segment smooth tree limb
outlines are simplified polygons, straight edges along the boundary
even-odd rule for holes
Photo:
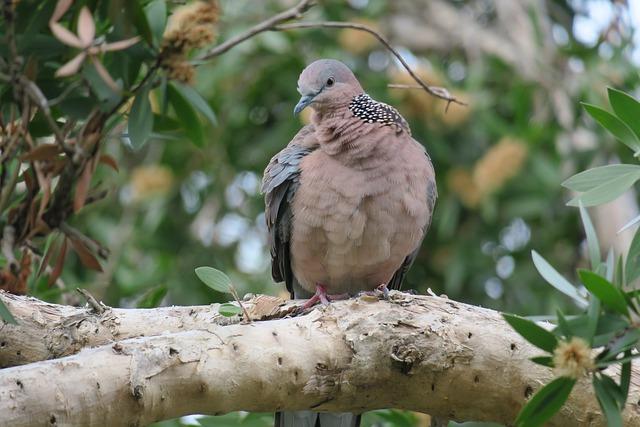
[[[260,411],[312,409],[319,411],[364,411],[388,407],[418,411],[457,420],[493,421],[510,424],[527,399],[554,377],[552,371],[528,360],[542,352],[527,343],[505,323],[499,313],[437,297],[409,295],[393,291],[388,302],[365,296],[317,308],[307,315],[243,324],[217,325],[211,322],[206,330],[195,330],[129,339],[81,351],[76,355],[0,370],[0,412],[6,425],[19,426],[47,425],[118,426],[145,425],[154,421],[194,413],[219,414],[237,410]],[[577,426],[605,425],[588,379],[578,381],[566,405],[548,425]],[[640,425],[640,378],[636,372],[632,377],[628,406],[623,414],[625,425]],[[166,309],[149,309],[149,324],[154,322],[152,314],[157,312],[159,321]],[[0,336],[15,326],[5,325]]]

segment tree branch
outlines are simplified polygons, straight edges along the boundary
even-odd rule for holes
[[[553,377],[552,371],[527,360],[541,352],[527,343],[505,323],[497,312],[430,296],[415,296],[392,291],[389,301],[372,301],[367,297],[332,303],[330,307],[319,307],[306,316],[224,326],[208,323],[208,330],[195,330],[127,340],[81,352],[73,356],[0,370],[0,410],[7,425],[28,426],[45,422],[88,426],[107,425],[114,426],[139,425],[192,413],[218,414],[236,410],[260,411],[312,409],[319,411],[362,411],[390,407],[413,410],[458,420],[493,421],[510,424],[526,400]],[[547,425],[594,426],[604,422],[587,378],[578,382],[566,405]],[[171,322],[185,329],[194,324],[184,312],[179,316],[175,308],[147,310],[147,331],[159,332],[154,323],[173,315]],[[639,425],[640,378],[636,372],[632,377],[628,408],[623,412],[624,425]],[[6,324],[0,331],[3,337],[14,327]],[[45,383],[55,384],[55,399],[51,387],[41,387]],[[141,326],[120,324],[120,328]]]
[[[298,19],[302,17],[304,12],[313,6],[313,0],[302,0],[291,8],[269,18],[252,27],[243,33],[224,42],[208,50],[196,59],[202,61],[221,55],[235,46],[260,33],[271,30],[277,25],[292,19]]]
[[[468,105],[454,96],[445,88],[428,85],[414,72],[398,51],[391,46],[390,42],[374,29],[362,24],[350,22],[340,22],[328,21],[281,24],[289,20],[302,18],[304,12],[313,5],[312,0],[302,0],[297,5],[258,24],[243,33],[224,42],[208,50],[197,58],[198,62],[205,61],[222,54],[239,44],[265,31],[283,31],[312,28],[347,28],[367,32],[373,36],[389,51],[393,54],[419,86],[429,94],[433,96],[447,101],[447,108],[451,102],[463,105]]]
[[[389,41],[385,39],[382,35],[372,28],[362,24],[349,22],[322,21],[320,22],[304,22],[278,25],[274,26],[272,30],[277,31],[284,31],[296,29],[319,28],[344,28],[353,29],[366,32],[373,36],[388,50],[392,53],[416,82],[423,89],[432,96],[443,99],[447,101],[447,108],[450,103],[456,103],[462,105],[468,105],[464,102],[459,100],[449,93],[447,89],[440,87],[428,85],[414,72],[397,50],[392,47]]]
[[[125,339],[198,329],[206,330],[216,325],[226,325],[240,322],[240,317],[228,318],[218,314],[219,303],[206,306],[187,306],[165,307],[153,309],[122,309],[105,307],[103,313],[98,313],[91,307],[83,308],[47,303],[31,297],[14,295],[0,290],[0,297],[19,324],[14,326],[3,325],[0,321],[0,368],[19,365],[71,355],[76,353],[85,347],[94,347]],[[259,295],[243,303],[253,320],[283,317],[291,311],[295,305],[278,298]]]

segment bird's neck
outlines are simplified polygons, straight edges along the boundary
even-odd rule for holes
[[[311,118],[313,124],[315,128],[315,135],[320,145],[320,149],[330,156],[347,166],[366,169],[379,164],[380,150],[385,148],[383,142],[384,137],[389,129],[381,130],[380,126],[373,126],[355,113],[353,106],[355,101],[365,95],[360,93],[345,103],[332,108],[319,111],[315,110]]]

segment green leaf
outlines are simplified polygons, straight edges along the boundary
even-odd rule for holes
[[[536,356],[538,357],[534,357],[530,358],[531,361],[537,364],[538,364],[549,367],[554,367],[553,358],[554,357],[548,356]]]
[[[600,248],[596,232],[592,222],[589,215],[587,211],[581,203],[579,203],[579,207],[581,219],[585,230],[585,234],[587,239],[587,243],[591,264],[592,270],[596,270],[601,262],[601,257]]]
[[[159,285],[148,290],[140,299],[136,304],[138,308],[153,308],[157,307],[161,303],[163,298],[166,296],[168,289],[166,285]]]
[[[615,339],[612,343],[607,345],[606,356],[601,359],[603,360],[611,360],[617,357],[620,353],[628,351],[635,347],[637,343],[640,338],[640,330],[634,328],[628,330],[623,334]]]
[[[586,307],[588,304],[587,300],[581,296],[576,288],[561,275],[541,256],[534,250],[531,251],[532,259],[537,270],[546,281],[558,290],[571,298],[575,301],[582,307]]]
[[[151,45],[153,41],[150,23],[142,7],[142,3],[138,1],[128,1],[124,2],[125,10],[125,14],[131,17],[132,21],[136,28],[138,32],[147,43]]]
[[[614,135],[618,140],[626,145],[634,151],[634,153],[640,150],[640,142],[631,129],[619,118],[607,111],[597,106],[585,103],[581,103],[588,113],[601,125]]]
[[[591,298],[587,312],[586,333],[587,335],[583,337],[591,344],[593,344],[593,339],[596,333],[598,324],[601,304],[600,305],[600,300],[596,298]]]
[[[561,185],[569,189],[580,192],[588,191],[604,183],[628,174],[637,172],[640,168],[638,165],[624,164],[616,164],[597,167],[581,172],[565,180]]]
[[[194,269],[197,276],[201,281],[214,290],[224,293],[228,293],[231,285],[231,280],[226,274],[221,271],[211,267],[204,266]]]
[[[623,399],[620,403],[620,407],[624,409],[629,392],[632,367],[632,355],[631,350],[627,350],[625,354],[626,361],[622,363],[621,369],[620,382],[620,388]],[[636,354],[635,356],[640,356],[640,355]]]
[[[621,427],[623,426],[621,414],[612,389],[606,385],[606,384],[602,379],[597,376],[593,376],[593,384],[599,404],[606,418],[608,427]]]
[[[640,139],[640,103],[630,95],[626,93],[612,88],[608,88],[608,93],[609,101],[616,115],[633,131],[636,136]]]
[[[225,303],[220,305],[218,310],[219,314],[220,314],[226,317],[231,317],[239,314],[243,311],[242,310],[241,308],[231,303]]]
[[[133,103],[129,117],[128,126],[128,133],[129,139],[133,148],[138,149],[144,145],[149,137],[153,128],[154,119],[149,98],[149,86],[145,86],[137,95]]]
[[[628,190],[640,177],[640,170],[629,173],[603,183],[585,192],[569,201],[566,205],[573,206],[578,206],[580,202],[586,207],[598,205],[614,200]]]
[[[604,278],[592,272],[583,269],[579,269],[578,272],[580,278],[587,290],[600,300],[607,307],[623,315],[628,316],[628,310],[625,298],[621,291]]]
[[[190,102],[192,106],[196,108],[200,113],[204,115],[207,119],[213,126],[217,126],[217,120],[215,114],[209,105],[202,97],[199,93],[190,86],[174,82],[174,86],[181,94],[185,98]]]
[[[188,101],[176,87],[175,83],[169,83],[167,86],[167,90],[168,98],[182,126],[190,140],[199,147],[204,146],[204,138],[201,124],[197,114],[190,102]]]
[[[557,310],[557,321],[558,325],[557,328],[558,330],[562,335],[563,336],[567,338],[571,338],[574,334],[570,326],[565,317],[561,311],[562,310]]]
[[[158,47],[162,40],[165,29],[167,18],[167,9],[165,0],[153,0],[144,8],[146,19],[150,28],[150,32],[153,34],[153,40]]]
[[[563,406],[576,382],[573,378],[559,377],[554,380],[539,390],[523,408],[518,415],[515,424],[518,427],[536,427],[541,426],[548,420]]]
[[[545,351],[552,353],[556,347],[558,343],[556,336],[552,333],[533,322],[527,319],[514,315],[502,313],[503,318],[510,324],[515,331],[532,344]]]
[[[629,284],[635,281],[640,275],[640,227],[635,233],[634,237],[630,246],[627,257],[624,272],[624,283]]]
[[[16,320],[10,312],[4,302],[0,299],[0,319],[1,319],[6,323],[16,325],[18,324]]]

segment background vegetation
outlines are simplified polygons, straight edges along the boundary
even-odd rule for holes
[[[612,162],[633,163],[633,154],[597,125],[579,105],[580,101],[605,106],[607,85],[638,95],[640,50],[634,27],[640,25],[639,11],[624,1],[444,1],[324,0],[305,13],[305,20],[353,21],[367,24],[386,35],[427,83],[443,86],[470,105],[463,107],[430,97],[421,90],[389,88],[388,84],[414,83],[374,37],[354,30],[316,29],[263,33],[210,60],[199,60],[202,51],[295,4],[284,0],[222,0],[205,24],[218,33],[191,37],[186,47],[162,22],[183,3],[170,1],[76,1],[55,21],[89,43],[79,47],[50,29],[56,1],[5,1],[0,29],[4,42],[0,44],[1,172],[2,288],[25,292],[53,302],[81,303],[74,289],[81,286],[109,305],[122,307],[212,303],[229,299],[202,284],[192,272],[196,266],[210,265],[229,273],[239,293],[284,294],[284,286],[271,283],[260,185],[262,170],[307,119],[292,117],[298,73],[311,61],[324,56],[339,59],[350,65],[372,97],[397,106],[410,123],[414,136],[426,146],[436,167],[440,195],[432,228],[405,285],[423,294],[428,288],[458,300],[525,315],[550,315],[559,308],[568,314],[580,312],[573,302],[544,284],[529,256],[533,248],[575,283],[575,268],[588,266],[587,246],[578,210],[564,204],[574,196],[559,184],[578,171]],[[616,233],[637,211],[636,194],[628,194],[612,203],[590,211],[604,251],[626,252],[634,232]],[[33,152],[38,145],[58,143],[37,101],[15,89],[20,75],[35,82],[51,105],[51,115],[69,145],[53,152]],[[201,425],[267,425],[271,416],[234,414],[221,418],[199,418]],[[414,425],[421,422],[417,415],[383,411],[368,416],[366,424]],[[95,38],[80,30],[85,5],[95,23]],[[60,73],[62,66],[83,51],[83,63],[71,73]],[[91,125],[114,110],[117,117],[92,130]],[[72,188],[64,188],[64,170],[76,179]],[[53,195],[39,212],[49,182]],[[132,45],[114,45],[111,52],[104,46],[124,40]],[[22,232],[10,239],[8,228]],[[161,425],[184,425],[188,419]],[[27,226],[16,218],[32,218]],[[39,217],[49,226],[37,228]]]

